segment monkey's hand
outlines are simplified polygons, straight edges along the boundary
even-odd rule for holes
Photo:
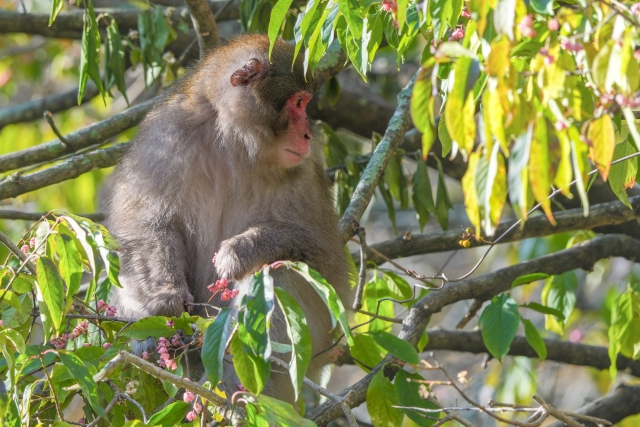
[[[162,291],[149,298],[146,308],[156,315],[175,316],[179,317],[182,313],[191,309],[194,298],[189,291],[188,286],[177,286],[170,284]]]
[[[214,259],[214,264],[220,277],[235,281],[241,280],[248,275],[254,272],[264,264],[256,261],[255,252],[253,245],[245,236],[241,235],[222,241],[221,246]]]

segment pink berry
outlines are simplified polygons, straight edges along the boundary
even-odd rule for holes
[[[187,403],[189,403],[195,400],[195,395],[193,392],[189,391],[188,391],[183,394],[183,401]]]
[[[175,360],[171,359],[166,361],[166,367],[171,370],[176,370],[177,368],[177,366]]]
[[[622,107],[626,107],[628,104],[628,100],[626,96],[622,94],[618,94],[616,95],[615,96],[615,101]]]
[[[2,320],[0,320],[0,327],[3,327],[4,325],[4,321]]]
[[[467,9],[466,7],[465,7],[462,12],[461,15],[463,18],[469,19],[471,18],[471,14],[470,13]]]
[[[523,36],[530,38],[535,37],[537,33],[533,28],[534,18],[530,13],[529,15],[524,16],[518,25],[518,28]]]
[[[456,41],[464,38],[465,33],[462,27],[458,27],[452,32],[449,38],[450,41]]]
[[[232,298],[231,297],[232,292],[229,290],[227,289],[223,291],[221,295],[221,300],[224,301],[228,301]]]
[[[36,238],[34,237],[32,237],[29,242],[30,247],[33,248],[35,247],[36,242]]]
[[[562,131],[566,129],[568,127],[566,123],[562,121],[559,121],[555,123],[555,129],[558,131]]]
[[[108,305],[105,301],[101,300],[98,300],[97,302],[97,306],[98,312],[102,312],[108,309]]]
[[[111,343],[105,342],[102,347],[106,349],[109,349],[112,345]]]
[[[634,15],[639,16],[640,16],[640,3],[636,3],[632,5],[631,4],[630,9],[631,11]]]
[[[21,251],[26,255],[28,254],[30,249],[28,245],[27,246],[26,244],[21,247]]]
[[[166,326],[169,327],[173,327],[174,325],[174,324],[173,320],[170,319],[166,321]]]
[[[189,411],[186,416],[187,420],[189,421],[193,421],[198,417],[196,413],[193,411]]]
[[[547,21],[547,25],[549,30],[552,31],[557,31],[560,27],[559,22],[556,18],[552,18]]]
[[[141,358],[145,360],[146,360],[150,357],[149,356],[148,352],[144,351],[143,351],[141,355]]]
[[[196,402],[195,404],[194,402],[193,408],[196,413],[199,414],[202,412],[202,406],[201,404]]]
[[[82,345],[85,347],[91,346],[91,344],[87,342]]]

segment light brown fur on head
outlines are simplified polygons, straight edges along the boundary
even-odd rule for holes
[[[221,277],[236,280],[235,286],[243,292],[247,284],[246,277],[264,264],[283,259],[304,261],[323,275],[345,301],[350,292],[345,256],[338,232],[332,196],[324,171],[323,138],[306,117],[306,95],[315,93],[315,81],[305,77],[298,60],[292,71],[293,47],[280,40],[276,42],[270,63],[268,59],[268,38],[263,35],[246,35],[218,48],[201,61],[149,114],[114,177],[114,188],[107,224],[122,246],[122,289],[115,289],[111,301],[123,316],[180,315],[186,302],[207,302],[211,294],[206,287]],[[290,292],[303,308],[311,330],[314,354],[332,343],[331,324],[327,309],[311,287],[293,272],[280,269],[275,272],[276,284]],[[270,394],[292,401],[292,389],[286,376],[273,374]],[[284,321],[276,315],[272,323],[272,337],[279,342],[288,342]],[[318,381],[327,359],[313,359],[308,376]],[[308,155],[297,155],[306,147],[310,149]],[[217,251],[216,266],[211,260]]]

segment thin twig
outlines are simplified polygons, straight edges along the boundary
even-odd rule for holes
[[[357,226],[355,232],[358,237],[360,245],[360,268],[358,278],[358,282],[354,298],[353,309],[357,311],[362,308],[362,299],[367,273],[367,258],[366,253],[367,249],[366,238],[366,232],[364,227]]]
[[[58,138],[59,139],[61,144],[62,144],[67,148],[71,147],[69,142],[61,133],[57,127],[53,118],[53,116],[51,112],[47,110],[45,110],[43,114],[43,116],[50,126],[54,133]]]
[[[26,255],[9,239],[5,234],[0,231],[0,242],[4,244],[22,263],[24,263],[27,268],[32,274],[36,275],[36,269],[34,265],[28,259]]]

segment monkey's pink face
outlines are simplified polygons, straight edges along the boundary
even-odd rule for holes
[[[312,135],[311,127],[306,112],[306,108],[313,95],[306,91],[300,91],[289,98],[286,103],[285,109],[289,119],[288,129],[285,142],[282,153],[282,161],[285,166],[291,167],[299,164],[309,154]]]

